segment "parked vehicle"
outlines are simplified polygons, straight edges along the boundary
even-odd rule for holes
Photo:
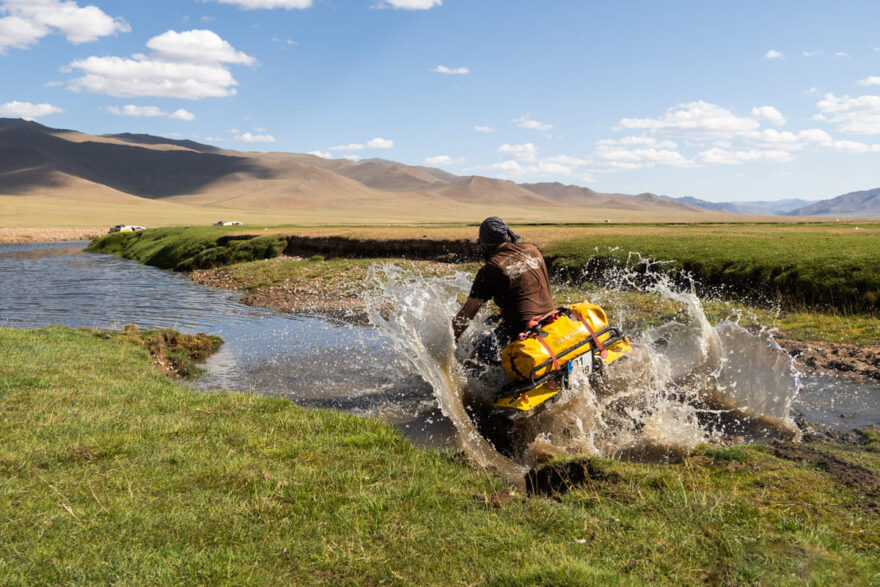
[[[222,221],[222,220],[212,224],[215,226],[241,226],[242,224],[241,222],[237,221]]]
[[[140,231],[145,229],[145,226],[133,225],[115,225],[108,230],[108,233],[123,232],[127,233]]]

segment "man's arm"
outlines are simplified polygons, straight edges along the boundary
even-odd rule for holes
[[[469,297],[461,309],[452,321],[452,326],[455,339],[457,341],[461,335],[467,328],[485,301],[474,297]]]

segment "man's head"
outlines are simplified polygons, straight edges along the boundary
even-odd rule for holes
[[[512,232],[508,225],[499,217],[488,217],[481,224],[479,230],[478,244],[493,247],[508,242],[517,242],[520,238],[520,236]]]

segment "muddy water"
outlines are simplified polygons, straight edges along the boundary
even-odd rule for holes
[[[753,336],[733,323],[709,324],[696,297],[669,288],[656,291],[681,305],[688,319],[638,334],[634,356],[599,388],[584,382],[531,423],[516,430],[521,452],[513,459],[499,455],[478,432],[468,407],[493,390],[462,375],[455,352],[448,324],[457,307],[456,297],[470,287],[464,275],[432,279],[389,268],[377,268],[372,275],[381,292],[372,301],[372,327],[357,326],[320,317],[280,315],[239,304],[237,294],[199,286],[182,276],[111,256],[82,253],[84,243],[0,244],[0,327],[39,327],[51,324],[112,329],[131,322],[143,328],[170,327],[186,332],[208,332],[222,336],[227,344],[205,364],[209,375],[195,384],[201,389],[237,389],[282,396],[304,405],[335,408],[392,422],[421,443],[461,446],[478,462],[514,477],[533,461],[562,451],[614,455],[655,452],[661,456],[687,450],[699,442],[734,442],[744,438],[796,434],[791,415],[798,412],[813,422],[844,430],[880,422],[880,385],[859,385],[829,377],[800,378],[768,333]],[[381,309],[390,305],[399,310],[391,315]],[[614,303],[604,302],[613,317]]]

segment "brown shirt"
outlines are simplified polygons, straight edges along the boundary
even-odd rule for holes
[[[469,296],[483,300],[493,299],[501,309],[503,323],[517,332],[525,331],[529,319],[553,311],[555,307],[550,287],[548,271],[542,255],[535,246],[527,243],[503,243],[477,274]]]

